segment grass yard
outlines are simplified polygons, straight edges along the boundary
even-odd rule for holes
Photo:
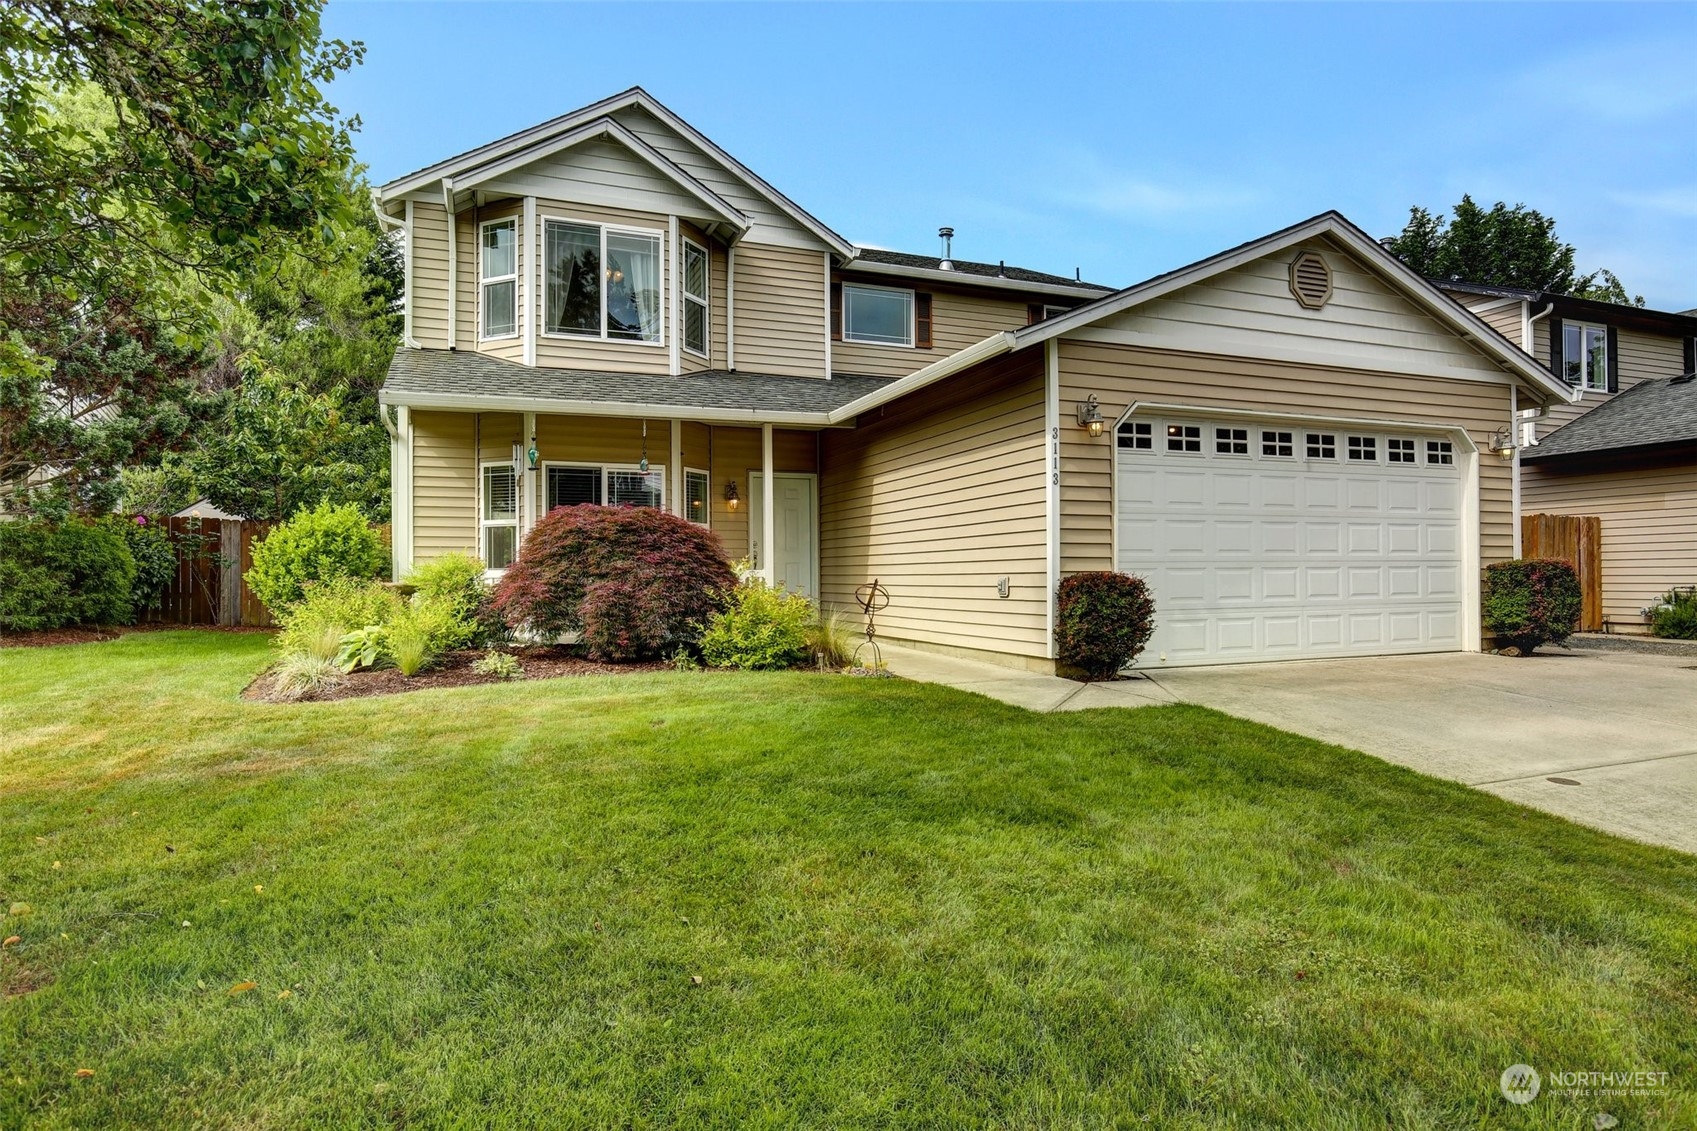
[[[265,637],[169,631],[74,647],[0,651],[0,912],[13,943],[0,952],[0,1126],[86,1126],[1427,1127],[1585,1127],[1607,1111],[1624,1127],[1697,1125],[1697,858],[1619,840],[1346,751],[1191,707],[1040,716],[936,686],[796,674],[591,677],[295,706],[242,703],[236,694],[268,659]],[[1643,1096],[1559,1096],[1552,1071],[1666,1071],[1669,1083]],[[1544,1072],[1544,1095],[1520,1108],[1499,1095],[1499,1073],[1518,1061]]]

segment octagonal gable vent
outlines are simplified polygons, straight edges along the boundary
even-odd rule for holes
[[[1293,295],[1302,306],[1311,309],[1318,309],[1328,301],[1333,292],[1332,275],[1328,264],[1320,253],[1310,250],[1298,255],[1290,264],[1290,288]]]

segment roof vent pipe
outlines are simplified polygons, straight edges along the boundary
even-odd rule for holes
[[[1075,282],[1081,282],[1081,267],[1075,267]]]
[[[939,266],[939,270],[953,270],[952,258],[952,240],[955,230],[951,227],[940,227],[938,234],[942,242],[942,258]]]
[[[1005,277],[1005,259],[999,261],[997,275],[998,278]]]

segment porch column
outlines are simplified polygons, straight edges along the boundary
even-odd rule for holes
[[[524,538],[535,525],[539,517],[538,488],[539,472],[531,467],[528,455],[536,434],[536,414],[532,412],[523,413],[521,442],[523,450],[516,476],[519,489],[520,511],[519,540],[521,544]]]
[[[761,574],[768,585],[775,585],[775,557],[773,549],[775,541],[775,492],[774,488],[773,425],[765,422],[762,426],[762,485]]]
[[[672,501],[670,510],[673,515],[687,518],[684,486],[685,482],[682,449],[681,420],[673,419],[670,423],[671,435],[670,484],[667,489]]]

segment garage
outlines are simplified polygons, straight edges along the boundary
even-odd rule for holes
[[[1223,413],[1132,412],[1115,429],[1116,568],[1146,578],[1155,599],[1157,627],[1139,665],[1146,667],[1450,651],[1463,649],[1464,453],[1454,432]]]

